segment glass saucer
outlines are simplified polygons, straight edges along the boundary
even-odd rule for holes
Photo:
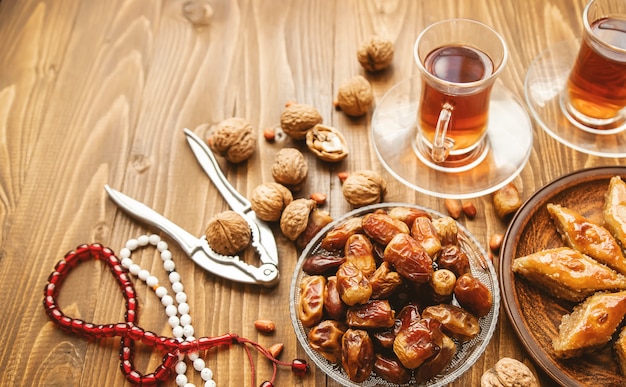
[[[602,157],[626,157],[626,131],[614,133],[600,134],[591,133],[580,128],[569,121],[563,113],[561,106],[561,94],[566,84],[571,69],[576,58],[579,47],[579,40],[572,39],[555,44],[543,51],[531,64],[528,70],[525,83],[525,94],[528,106],[534,118],[545,132],[564,145],[581,152]]]
[[[379,158],[383,165],[393,177],[413,189],[429,195],[445,198],[473,198],[493,192],[512,181],[522,170],[529,158],[533,140],[531,120],[524,108],[510,91],[497,81],[492,90],[489,115],[489,122],[486,139],[488,149],[484,158],[468,170],[432,168],[418,156],[416,136],[416,121],[421,89],[421,81],[419,76],[414,76],[393,86],[378,103],[372,118],[372,142]]]

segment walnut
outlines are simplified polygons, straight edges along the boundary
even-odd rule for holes
[[[298,150],[294,148],[284,148],[276,153],[272,169],[272,175],[275,181],[288,187],[297,190],[306,178],[308,171],[308,166],[303,154]]]
[[[393,43],[389,40],[374,36],[360,46],[357,52],[357,59],[364,69],[371,72],[382,70],[388,68],[392,62],[394,54],[394,48]]]
[[[300,198],[293,201],[284,209],[280,219],[280,228],[283,234],[290,240],[295,241],[305,230],[308,224],[310,214],[317,204],[311,199]]]
[[[237,117],[233,117],[220,122],[211,136],[208,141],[209,148],[232,163],[239,163],[248,159],[254,151],[256,146],[256,139],[253,128],[245,119]]]
[[[275,221],[279,220],[283,210],[293,199],[291,191],[286,187],[281,184],[273,182],[268,182],[258,186],[253,190],[250,201],[251,201],[251,207],[259,219],[266,221]]]
[[[323,119],[318,110],[311,106],[306,104],[301,104],[293,103],[287,105],[280,118],[280,124],[285,134],[294,139],[301,140],[305,138],[307,132],[317,124],[322,123]]]
[[[486,371],[481,378],[481,387],[539,387],[539,384],[535,376],[527,366],[521,362],[512,358],[504,357],[497,362],[494,367]]]
[[[338,130],[332,127],[318,124],[308,131],[306,137],[306,143],[308,148],[319,158],[325,161],[332,162],[337,162],[346,158],[349,152],[345,138]]]
[[[369,170],[360,170],[350,174],[344,182],[342,187],[342,191],[345,199],[351,204],[356,207],[360,207],[371,204],[382,202],[386,193],[386,181],[376,172]]]
[[[251,238],[251,231],[249,225],[243,217],[234,211],[229,210],[219,213],[210,219],[205,234],[208,242],[212,249],[216,252],[223,255],[234,255],[238,252],[244,249],[250,244]]]
[[[342,111],[351,116],[357,117],[367,113],[372,105],[374,97],[370,83],[361,75],[357,75],[345,82],[339,87],[336,104]]]

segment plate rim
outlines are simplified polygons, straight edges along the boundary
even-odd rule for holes
[[[586,168],[564,174],[534,192],[530,197],[525,200],[520,208],[513,217],[506,231],[500,256],[499,275],[501,300],[510,323],[518,338],[535,363],[555,381],[565,386],[581,385],[580,381],[573,378],[559,367],[555,365],[555,361],[541,347],[529,331],[517,303],[517,295],[514,278],[514,274],[511,268],[512,262],[511,251],[517,242],[520,232],[525,229],[531,217],[540,209],[539,205],[548,201],[551,196],[546,194],[553,192],[557,194],[583,181],[598,180],[605,179],[610,176],[626,176],[626,166],[612,165]]]

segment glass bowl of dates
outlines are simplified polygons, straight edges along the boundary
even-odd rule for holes
[[[334,381],[346,386],[444,386],[456,379],[471,367],[483,353],[493,334],[498,320],[500,296],[496,272],[485,250],[470,232],[453,219],[431,209],[408,203],[382,203],[356,209],[329,224],[315,236],[302,252],[295,267],[290,289],[290,316],[299,342],[314,364]]]

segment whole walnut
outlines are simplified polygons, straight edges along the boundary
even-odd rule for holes
[[[370,83],[362,75],[357,75],[346,81],[339,87],[336,104],[343,112],[351,116],[358,117],[368,112],[372,105],[374,98],[372,89]]]
[[[239,163],[248,159],[254,151],[256,146],[256,139],[253,128],[244,118],[234,117],[220,122],[213,133],[208,140],[208,144],[211,150],[233,163]]]
[[[279,220],[283,210],[293,199],[291,191],[286,187],[281,184],[273,182],[267,182],[256,187],[253,191],[250,198],[252,211],[253,210],[259,219],[266,221],[275,221]]]
[[[377,173],[371,170],[361,170],[350,174],[344,182],[342,188],[343,195],[347,202],[356,207],[360,207],[371,204],[382,202],[386,193],[386,181]]]
[[[497,362],[494,367],[486,371],[481,378],[481,387],[539,387],[539,384],[533,372],[523,363],[512,358],[504,357]]]
[[[371,72],[382,70],[388,68],[392,62],[394,54],[394,48],[393,43],[389,40],[374,36],[360,46],[357,52],[357,59],[364,69]]]
[[[234,255],[238,252],[244,249],[250,244],[251,238],[251,230],[245,219],[237,213],[231,210],[227,210],[216,215],[210,219],[205,233],[207,241],[212,249],[216,252],[223,255]]]
[[[310,105],[293,103],[287,105],[280,118],[280,123],[281,127],[287,136],[297,140],[301,140],[305,138],[308,131],[316,125],[322,123],[323,119],[318,110]]]
[[[293,201],[287,205],[282,214],[280,220],[280,228],[283,234],[290,240],[294,241],[306,230],[309,220],[309,216],[316,206],[315,200],[302,198]]]
[[[283,148],[276,153],[271,172],[275,181],[288,187],[297,190],[306,177],[308,172],[308,166],[303,154],[298,149],[292,148]]]

